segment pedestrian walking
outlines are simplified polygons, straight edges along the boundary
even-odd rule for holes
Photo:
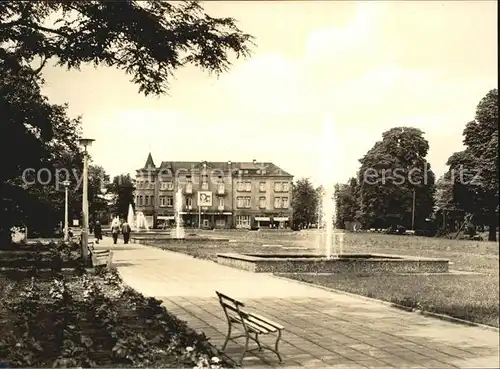
[[[94,226],[94,235],[96,240],[96,244],[99,244],[99,241],[102,240],[102,227],[99,221],[96,221],[95,225]]]
[[[121,227],[120,228],[120,223],[118,219],[119,218],[115,218],[112,223],[111,226],[111,231],[114,245],[115,244],[117,244],[117,242]]]
[[[122,232],[124,239],[124,244],[128,244],[130,238],[131,228],[129,224],[125,221],[122,225]]]

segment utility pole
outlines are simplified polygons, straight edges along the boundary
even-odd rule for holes
[[[81,241],[81,245],[82,257],[85,263],[88,263],[89,259],[88,239],[89,233],[89,218],[88,199],[88,154],[87,147],[91,145],[94,140],[83,138],[79,140],[81,145],[84,147],[83,180],[82,212],[83,214],[82,224]]]
[[[415,189],[413,189],[413,193],[412,210],[412,230],[414,230],[415,216],[415,198],[416,196]]]
[[[68,206],[69,208],[68,203],[69,198],[68,193],[68,188],[70,184],[71,183],[67,180],[63,182],[63,186],[65,187],[65,205],[64,224],[64,240],[65,242],[69,242],[69,233]]]

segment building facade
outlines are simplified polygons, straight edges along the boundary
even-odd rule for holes
[[[179,211],[184,227],[223,228],[249,228],[254,227],[285,228],[291,226],[293,213],[291,204],[293,176],[272,163],[242,162],[161,162],[160,166],[155,165],[150,153],[143,168],[137,171],[135,183],[136,187],[136,211],[142,211],[148,223],[157,227],[164,225],[171,226],[175,220],[176,209]]]

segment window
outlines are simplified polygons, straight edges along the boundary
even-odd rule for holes
[[[250,226],[250,216],[242,215],[238,216],[237,215],[236,222],[237,223],[236,226],[238,228],[249,228]]]
[[[173,197],[171,196],[166,196],[166,206],[168,207],[172,207],[173,205]]]
[[[155,198],[154,196],[150,196],[150,205],[154,206],[155,204]]]
[[[283,188],[282,187],[282,183],[280,182],[275,182],[274,185],[274,191],[277,192],[282,192]]]
[[[202,190],[208,190],[208,175],[204,174],[201,177],[201,186]]]
[[[222,207],[223,209],[224,205],[224,199],[223,197],[219,197],[218,200],[218,207]]]
[[[186,197],[186,206],[189,208],[193,207],[192,206],[192,197]]]
[[[246,181],[242,182],[238,182],[237,185],[237,191],[242,192],[251,192],[252,182],[250,181]]]
[[[251,201],[251,197],[238,197],[237,200],[237,207],[240,208],[250,208]]]
[[[186,185],[186,193],[192,193],[193,186],[192,182],[187,182]]]
[[[142,206],[143,204],[143,196],[141,195],[139,196],[137,196],[137,202],[136,200],[137,205]]]
[[[165,207],[166,205],[166,198],[165,196],[161,196],[159,197],[160,203],[160,207]]]
[[[225,219],[217,219],[216,222],[216,227],[220,228],[224,228],[226,224],[226,223]]]
[[[219,194],[223,194],[225,190],[225,186],[224,182],[220,181],[219,181],[217,185],[217,190]]]
[[[259,185],[259,191],[261,192],[265,192],[266,190],[266,182],[260,182]]]
[[[283,192],[288,192],[289,190],[289,184],[288,182],[284,182],[282,185],[282,188]]]
[[[274,208],[280,208],[281,206],[281,198],[279,197],[275,197],[274,200]]]
[[[264,197],[260,197],[259,200],[259,206],[262,210],[262,208],[266,208],[266,198]]]
[[[161,188],[162,190],[173,191],[174,187],[174,185],[172,181],[168,181],[166,182],[162,182],[161,184]]]
[[[168,183],[166,182],[160,182],[160,190],[166,190],[167,188],[166,184]]]
[[[288,197],[283,197],[282,200],[282,208],[284,209],[288,209],[289,205],[289,201]]]

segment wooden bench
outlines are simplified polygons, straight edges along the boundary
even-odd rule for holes
[[[257,350],[267,349],[275,353],[282,364],[282,359],[279,350],[279,344],[284,327],[264,317],[247,311],[243,309],[245,307],[243,303],[228,296],[216,291],[221,306],[228,322],[228,332],[224,343],[220,351],[224,352],[229,341],[234,341],[239,338],[245,338],[245,343],[244,350],[239,361],[240,366],[247,352],[251,352]],[[259,335],[267,335],[271,333],[276,333],[277,337],[274,346],[274,348],[263,344],[259,341]],[[233,324],[237,324],[242,326],[244,333],[236,336],[231,336]],[[256,342],[258,346],[249,350],[249,340]]]
[[[91,255],[92,265],[93,267],[106,265],[107,268],[111,268],[112,259],[113,255],[113,252],[108,249],[109,250],[95,250],[94,247],[94,243],[90,241],[89,246],[89,251]]]

